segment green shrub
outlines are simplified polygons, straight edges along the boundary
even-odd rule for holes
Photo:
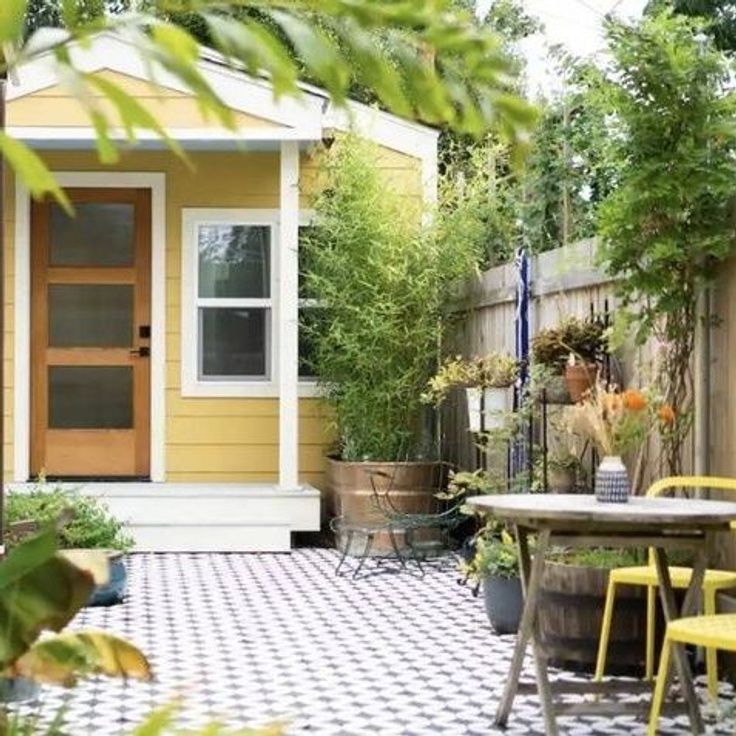
[[[35,521],[43,526],[52,525],[62,513],[69,510],[73,512],[72,520],[59,530],[58,541],[60,548],[104,548],[128,551],[133,547],[133,540],[125,531],[125,524],[112,516],[104,503],[97,498],[58,487],[49,488],[40,486],[28,493],[12,492],[5,498],[5,510],[6,524],[22,521]]]
[[[321,318],[307,328],[314,355],[313,366],[331,407],[339,444],[338,451],[343,460],[400,461],[428,455],[421,395],[436,366],[449,287],[456,278],[470,274],[478,259],[475,243],[445,243],[448,232],[440,216],[432,227],[422,227],[420,207],[409,198],[393,191],[375,166],[381,154],[371,144],[349,137],[336,143],[325,155],[320,174],[324,189],[315,204],[316,218],[301,252],[307,295],[320,305]]]

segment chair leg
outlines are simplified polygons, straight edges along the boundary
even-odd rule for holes
[[[361,570],[369,556],[370,552],[374,539],[375,534],[369,531],[366,535],[366,540],[364,549],[362,555],[356,568],[353,573],[353,579],[357,578]]]
[[[340,571],[346,559],[353,540],[354,533],[351,529],[351,531],[346,532],[346,540],[341,555],[340,559],[336,567],[334,572],[336,576],[340,576],[341,572]]]
[[[612,622],[616,591],[616,583],[609,574],[606,598],[605,603],[598,649],[594,681],[601,681],[604,674]]]
[[[669,667],[672,643],[665,635],[665,639],[660,657],[660,662],[653,695],[648,725],[647,736],[656,736],[659,719],[665,695],[666,687],[668,680]]]
[[[398,545],[398,540],[397,542],[395,531],[393,527],[389,527],[388,532],[392,546],[394,554],[402,569],[406,569],[407,565],[405,560]]]
[[[655,637],[656,611],[656,586],[647,586],[646,634],[645,673],[646,680],[651,681],[654,675]]]
[[[718,675],[718,667],[717,650],[714,648],[706,648],[706,660],[707,686],[709,695],[714,702],[718,703],[718,690],[719,686]],[[706,616],[716,614],[716,596],[715,589],[709,587],[704,590],[704,612]]]

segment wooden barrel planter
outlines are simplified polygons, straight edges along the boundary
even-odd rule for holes
[[[553,665],[577,672],[594,672],[608,580],[608,570],[554,562],[547,562],[541,588],[540,619],[541,637],[546,651]],[[645,651],[646,595],[644,588],[620,586],[617,594],[607,660],[606,674],[639,675],[643,673]]]
[[[386,475],[374,478],[377,489],[388,493],[392,504],[400,511],[406,513],[431,513],[437,510],[437,503],[434,496],[442,486],[444,468],[439,462],[396,462],[388,463],[366,462],[343,462],[328,457],[326,484],[327,494],[325,506],[330,516],[342,517],[352,522],[381,524],[387,519],[375,505],[370,473],[380,472]],[[371,554],[380,555],[389,553],[392,549],[388,533],[382,532],[376,535]],[[350,554],[362,554],[366,540],[355,534]],[[344,539],[336,539],[338,546],[342,549]],[[402,534],[397,534],[399,545],[403,545]]]

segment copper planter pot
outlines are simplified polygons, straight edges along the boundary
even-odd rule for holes
[[[444,465],[435,461],[399,462],[344,462],[328,457],[326,480],[326,495],[323,507],[328,518],[341,517],[351,522],[379,524],[387,520],[374,503],[374,492],[371,483],[371,474],[378,472],[386,475],[374,478],[378,493],[388,493],[391,503],[401,513],[431,513],[436,511],[437,502],[434,496],[442,486],[444,478]],[[388,533],[381,532],[376,535],[372,550],[377,556],[393,551]],[[362,554],[366,540],[356,534],[351,547],[350,554]],[[403,535],[397,532],[397,539],[400,546],[404,544]],[[339,538],[335,541],[341,549],[345,541]]]

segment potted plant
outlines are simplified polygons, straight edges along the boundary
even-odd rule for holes
[[[55,525],[58,519],[67,518],[57,529],[58,545],[61,550],[92,549],[101,551],[106,555],[109,565],[109,575],[106,581],[95,588],[88,602],[89,606],[110,605],[121,602],[125,594],[127,575],[123,555],[133,547],[133,540],[125,531],[125,524],[111,515],[104,503],[96,497],[85,495],[75,490],[67,490],[60,486],[50,487],[42,482],[28,491],[13,491],[7,495],[5,505],[6,523],[10,525],[26,522],[31,522],[40,528]],[[6,546],[11,549],[21,540],[9,535]]]
[[[540,330],[532,341],[532,353],[535,363],[545,366],[549,369],[550,375],[546,383],[546,396],[549,403],[566,403],[579,401],[594,384],[598,373],[598,363],[605,344],[603,325],[595,319],[584,320],[573,317],[569,317],[556,326]]]
[[[564,420],[570,432],[591,441],[602,457],[595,478],[595,495],[599,502],[627,502],[630,494],[630,483],[627,469],[622,458],[625,452],[636,447],[642,447],[651,429],[655,427],[657,421],[665,425],[675,419],[672,410],[668,405],[660,405],[652,397],[637,389],[628,389],[622,392],[598,384],[580,403],[565,409]]]
[[[423,225],[420,211],[408,217],[405,199],[388,187],[375,166],[376,150],[368,143],[347,136],[323,153],[320,175],[325,187],[314,203],[315,218],[301,245],[305,293],[319,305],[316,309],[323,318],[314,320],[305,329],[314,354],[311,362],[331,418],[335,445],[327,460],[325,513],[367,522],[384,520],[373,504],[372,484],[380,477],[380,490],[391,494],[391,503],[401,511],[429,511],[437,503],[433,495],[443,486],[443,467],[438,461],[430,413],[420,397],[434,369],[443,332],[445,306],[453,282],[472,273],[478,256],[472,244],[447,250],[438,234],[442,217],[437,218],[432,228]],[[381,533],[373,546],[378,554],[390,549],[390,537]],[[354,534],[354,545],[362,551],[365,540]]]
[[[549,454],[547,460],[547,487],[550,492],[563,494],[574,492],[578,485],[578,481],[582,471],[582,466],[579,458],[576,454],[566,451],[556,451]]]
[[[510,534],[504,529],[490,531],[486,529],[477,535],[474,558],[462,568],[468,578],[474,580],[482,586],[485,609],[491,624],[497,634],[513,634],[517,632],[523,607],[523,598],[519,572],[519,563],[516,545]]]
[[[422,400],[438,406],[444,401],[451,390],[458,387],[465,388],[468,411],[469,428],[471,432],[477,433],[482,431],[499,429],[504,426],[507,414],[513,409],[513,386],[518,376],[518,362],[511,356],[495,352],[482,357],[476,357],[468,360],[458,356],[446,360],[435,375],[429,381]]]
[[[545,648],[555,665],[576,671],[593,672],[595,665],[609,572],[611,568],[643,564],[644,554],[630,550],[600,549],[571,549],[559,548],[551,551],[546,561],[540,592],[540,633]],[[646,600],[642,590],[631,589],[623,592],[617,604],[611,652],[612,671],[622,674],[637,674],[642,667],[646,632]]]

